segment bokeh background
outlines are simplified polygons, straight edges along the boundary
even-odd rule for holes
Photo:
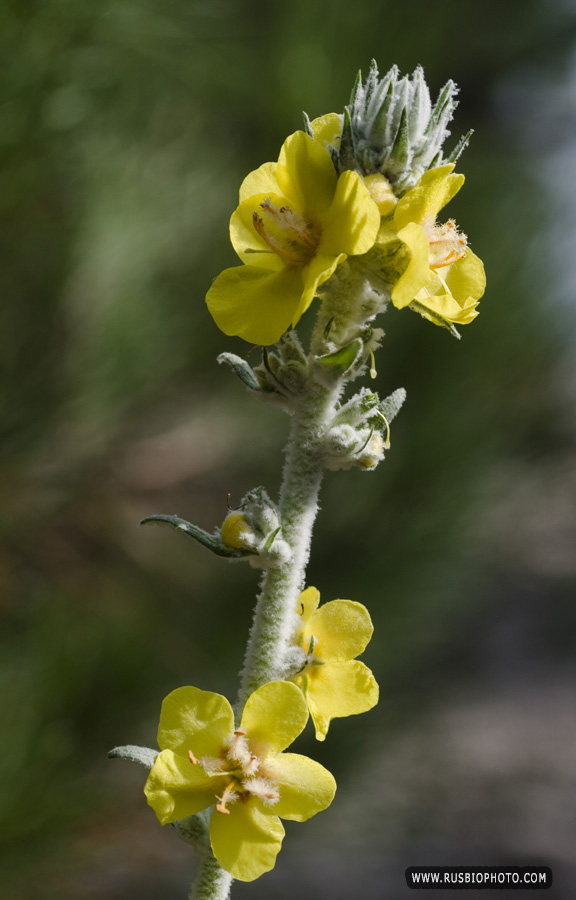
[[[315,744],[310,729],[296,747],[332,768],[340,787],[333,808],[305,825],[287,824],[287,839],[275,871],[253,885],[235,885],[236,898],[409,897],[403,870],[417,864],[548,864],[555,874],[549,898],[573,898],[576,890],[576,551],[576,366],[576,6],[572,0],[445,0],[440,6],[415,0],[328,0],[260,3],[253,0],[7,0],[0,8],[1,77],[0,82],[0,220],[1,586],[0,893],[11,900],[152,900],[185,897],[194,869],[193,851],[156,822],[141,793],[144,771],[105,756],[118,743],[153,745],[161,699],[186,682],[234,696],[258,575],[248,566],[227,564],[176,532],[137,524],[147,513],[178,513],[210,530],[224,519],[228,491],[233,502],[257,483],[277,492],[287,422],[281,413],[256,403],[214,358],[223,350],[246,354],[247,344],[220,335],[207,313],[203,297],[214,275],[235,261],[226,230],[242,176],[276,155],[285,136],[300,127],[302,108],[312,116],[343,109],[358,67],[423,64],[434,95],[451,76],[462,88],[452,141],[472,126],[477,132],[461,163],[468,182],[449,209],[486,263],[489,285],[478,321],[464,329],[461,343],[409,311],[388,311],[376,385],[383,396],[402,384],[409,399],[393,427],[391,452],[377,472],[328,474],[309,575],[326,600],[347,596],[369,606],[377,632],[364,657],[381,684],[381,703],[368,715],[334,722],[326,745]]]

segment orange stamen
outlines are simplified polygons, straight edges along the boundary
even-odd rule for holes
[[[230,814],[230,811],[226,807],[226,803],[228,802],[230,794],[233,792],[234,787],[234,783],[230,782],[225,789],[223,794],[216,806],[217,811],[223,814]]]

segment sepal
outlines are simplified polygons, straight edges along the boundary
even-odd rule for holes
[[[448,126],[457,105],[457,87],[451,80],[446,83],[433,107],[422,69],[419,65],[411,76],[400,77],[396,65],[380,79],[376,64],[373,60],[365,83],[359,73],[352,91],[349,105],[345,107],[340,147],[333,156],[338,173],[350,169],[364,176],[379,173],[389,179],[397,196],[401,197],[429,169],[446,163],[463,150],[469,136],[460,141],[451,155],[443,156],[442,146],[449,134]]]
[[[384,416],[389,423],[392,422],[400,410],[406,399],[406,390],[403,388],[398,388],[378,405],[379,412]]]

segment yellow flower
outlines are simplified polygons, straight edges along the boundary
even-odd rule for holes
[[[485,276],[482,262],[468,247],[466,237],[458,231],[452,219],[442,225],[435,224],[440,211],[458,191],[464,182],[464,175],[452,174],[453,164],[447,164],[425,173],[415,187],[408,191],[396,205],[393,217],[383,220],[377,241],[379,247],[399,239],[407,246],[409,253],[408,265],[396,282],[391,293],[392,302],[398,308],[410,306],[435,324],[451,328],[455,324],[467,324],[477,316],[476,306],[485,289]]]
[[[163,702],[157,741],[162,751],[157,757],[144,788],[147,800],[163,825],[195,814],[216,804],[210,823],[210,837],[213,853],[224,869],[238,880],[251,881],[273,868],[285,832],[279,818],[304,821],[331,804],[337,786],[332,775],[318,763],[301,755],[283,752],[304,729],[309,715],[301,691],[290,682],[274,681],[256,690],[247,701],[239,728],[235,729],[233,711],[225,696],[191,687],[182,687],[171,693]]]
[[[318,608],[320,594],[316,588],[311,587],[301,593],[298,603],[303,624],[296,637],[297,643],[301,644],[307,655],[306,667],[293,679],[303,691],[315,726],[317,739],[323,741],[326,737],[331,719],[362,713],[374,707],[378,701],[379,689],[372,673],[364,664],[355,659],[366,647],[373,633],[373,626],[367,609],[359,603],[340,599],[329,602]]]
[[[374,245],[380,222],[378,210],[360,176],[349,170],[338,177],[328,149],[303,132],[295,132],[284,142],[277,163],[266,163],[246,177],[240,189],[240,203],[230,222],[231,242],[244,265],[224,270],[215,280],[206,297],[210,312],[219,328],[227,335],[237,335],[252,343],[269,345],[277,341],[290,325],[294,326],[310,305],[318,289],[348,255],[365,253]]]

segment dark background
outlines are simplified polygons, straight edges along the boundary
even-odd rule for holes
[[[487,266],[488,287],[479,318],[457,340],[410,312],[391,309],[381,323],[388,333],[378,357],[378,391],[407,387],[408,401],[392,428],[392,448],[377,472],[327,475],[308,579],[327,600],[346,596],[369,606],[377,632],[364,657],[382,686],[380,706],[364,716],[334,721],[326,745],[316,744],[310,728],[294,748],[320,760],[336,774],[340,789],[331,809],[304,825],[287,824],[287,840],[274,872],[233,892],[241,898],[409,898],[403,870],[418,864],[548,864],[555,874],[549,898],[573,898],[576,890],[575,543],[576,337],[576,5],[568,0],[446,0],[441,4],[365,0],[276,3],[184,0],[7,0],[0,9],[0,202],[1,528],[1,669],[0,828],[4,840],[0,893],[11,900],[147,900],[184,898],[195,867],[192,850],[159,825],[141,794],[144,771],[105,756],[110,747],[128,742],[154,746],[160,701],[171,689],[188,683],[234,696],[258,575],[251,567],[220,561],[181,535],[137,523],[147,513],[178,513],[210,530],[224,519],[228,491],[233,503],[257,483],[277,492],[287,422],[282,413],[256,403],[214,359],[223,350],[246,354],[247,344],[220,335],[205,309],[204,294],[217,272],[236,261],[226,231],[243,175],[276,155],[285,136],[301,126],[301,109],[313,116],[343,109],[358,67],[423,66],[434,96],[450,76],[462,89],[451,141],[473,126],[475,136],[459,165],[468,181],[449,209]]]

